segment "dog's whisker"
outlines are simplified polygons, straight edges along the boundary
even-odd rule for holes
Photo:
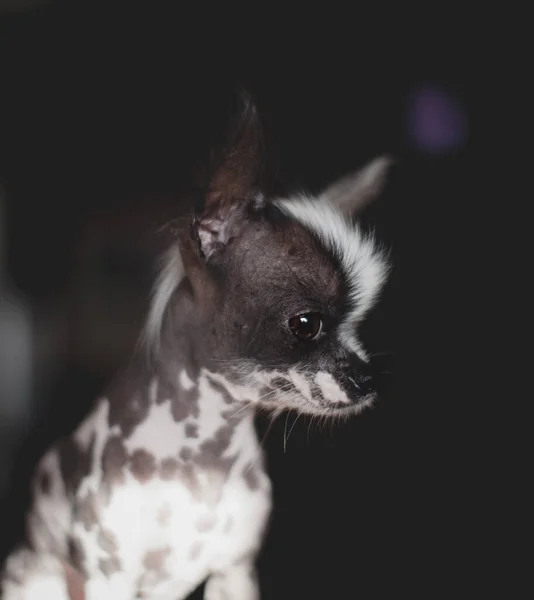
[[[307,444],[309,444],[309,440],[310,428],[313,420],[313,416],[311,416],[309,420],[307,431],[307,435],[306,440],[307,438]]]
[[[259,401],[263,401],[272,396],[280,393],[284,393],[291,390],[293,386],[289,383],[284,386],[282,386],[273,389],[268,392],[265,393],[259,397]]]
[[[276,419],[278,415],[279,414],[273,414],[273,416],[263,437],[261,441],[260,442],[260,447],[263,447],[266,441]]]
[[[235,418],[238,414],[242,412],[254,404],[252,401],[246,401],[245,403],[233,412],[230,416],[231,419]]]
[[[295,425],[301,414],[302,413],[298,413],[295,418],[291,427],[288,434],[287,435],[287,439],[284,435],[284,452],[285,454],[286,450],[287,443],[292,432],[295,426]],[[287,419],[286,421],[286,426],[287,424]]]

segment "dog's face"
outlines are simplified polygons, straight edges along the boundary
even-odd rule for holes
[[[365,236],[354,222],[355,212],[380,190],[389,161],[381,157],[361,171],[334,184],[316,198],[266,198],[253,187],[254,169],[247,171],[245,158],[235,167],[241,156],[252,157],[251,148],[256,142],[255,110],[248,106],[250,121],[240,139],[247,152],[233,151],[233,169],[226,164],[214,178],[202,210],[196,215],[190,231],[196,253],[194,273],[189,273],[193,287],[198,286],[199,301],[210,306],[203,333],[205,351],[219,371],[246,397],[273,408],[295,408],[301,412],[327,414],[358,411],[372,402],[376,394],[375,375],[357,336],[358,326],[377,297],[385,280],[387,269],[383,254],[377,248],[372,238]]]

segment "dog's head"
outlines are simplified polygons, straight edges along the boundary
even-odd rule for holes
[[[372,402],[376,394],[375,376],[357,335],[358,327],[377,298],[387,274],[386,260],[371,237],[364,235],[354,220],[359,210],[380,191],[389,162],[387,158],[378,158],[362,170],[331,185],[318,196],[265,197],[256,185],[261,162],[261,134],[255,106],[245,97],[240,129],[229,152],[210,180],[210,185],[200,201],[188,232],[182,240],[182,256],[185,274],[183,290],[187,289],[197,315],[186,317],[195,331],[195,343],[215,371],[232,383],[236,396],[274,407],[295,408],[303,412],[319,414],[357,411]]]

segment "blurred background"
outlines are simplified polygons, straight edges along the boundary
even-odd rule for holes
[[[0,499],[0,555],[8,550],[20,531],[30,470],[46,447],[83,417],[93,400],[130,353],[142,325],[158,254],[164,245],[162,228],[170,219],[184,217],[194,169],[228,124],[228,99],[238,83],[246,85],[256,97],[267,124],[280,178],[315,190],[385,151],[398,157],[383,197],[364,214],[393,253],[394,276],[363,334],[371,351],[382,353],[394,380],[375,409],[344,425],[318,427],[305,418],[283,417],[268,430],[268,423],[257,422],[268,452],[275,493],[275,512],[260,564],[263,598],[390,598],[389,590],[434,599],[473,567],[465,554],[472,532],[458,528],[463,478],[453,467],[461,433],[451,423],[447,402],[456,383],[442,377],[456,320],[462,310],[455,290],[466,271],[460,248],[468,233],[462,219],[473,208],[465,190],[471,94],[449,48],[441,60],[432,54],[431,69],[408,69],[398,53],[415,39],[406,33],[390,39],[384,31],[360,47],[363,18],[356,26],[337,13],[315,15],[314,25],[288,22],[263,5],[248,13],[220,13],[199,5],[195,14],[181,7],[166,11],[157,2],[126,8],[113,4],[0,0]]]

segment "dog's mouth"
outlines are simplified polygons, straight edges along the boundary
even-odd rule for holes
[[[286,375],[278,375],[269,381],[268,392],[261,395],[265,400],[264,404],[283,406],[291,409],[295,409],[304,414],[331,416],[348,416],[357,414],[372,406],[377,397],[376,391],[363,394],[355,394],[341,387],[331,375],[325,374],[321,377],[306,378],[302,376],[295,377],[295,374],[290,372]]]
[[[349,403],[340,401],[336,402],[329,401],[325,402],[324,400],[318,399],[312,402],[306,402],[306,404],[300,404],[297,408],[303,413],[326,416],[336,417],[340,416],[347,417],[353,416],[358,414],[374,405],[377,396],[375,393],[353,399]]]
[[[349,416],[358,414],[368,408],[371,408],[374,404],[377,398],[376,392],[360,397],[349,404],[340,402],[331,404],[324,407],[325,413],[326,415],[339,416]]]
[[[243,391],[243,398],[266,409],[275,411],[287,409],[295,410],[303,414],[329,416],[349,416],[357,414],[373,405],[378,397],[378,391],[359,385],[358,381],[353,382],[343,373],[338,376],[325,371],[307,371],[303,369],[275,370],[265,370],[255,364],[247,374],[237,371],[234,375],[236,383]]]

